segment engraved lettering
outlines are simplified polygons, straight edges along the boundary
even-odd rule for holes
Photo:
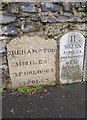
[[[75,40],[76,36],[71,36],[71,42],[75,43],[76,42],[76,38]]]
[[[28,55],[42,53],[53,53],[57,51],[53,48],[43,48],[41,49],[36,49],[26,50],[22,50],[8,51],[7,54],[10,55]]]

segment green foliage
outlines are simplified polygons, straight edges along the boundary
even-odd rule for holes
[[[23,86],[16,88],[12,88],[12,91],[15,92],[16,92],[16,91],[25,93],[26,92],[31,92],[40,90],[44,87],[41,85],[38,85],[34,86]]]
[[[0,93],[6,92],[2,89],[0,89]]]

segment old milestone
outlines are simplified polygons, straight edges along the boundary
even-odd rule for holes
[[[56,80],[56,72],[55,67],[56,69],[55,60],[56,52],[57,48],[56,41],[54,40],[47,39],[49,40],[47,40],[43,38],[36,36],[30,37],[25,35],[20,38],[14,38],[7,46],[7,53],[8,59],[9,69],[12,85],[12,86],[16,87],[19,86],[29,86],[39,84],[46,85],[54,85]]]
[[[71,83],[79,81],[81,82],[83,78],[84,66],[84,51],[85,43],[85,39],[83,35],[77,32],[72,32],[65,34],[60,40],[60,83],[63,84],[67,83]]]

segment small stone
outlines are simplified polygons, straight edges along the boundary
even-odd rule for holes
[[[0,55],[0,65],[5,64],[7,64],[6,57],[7,56],[3,56],[1,53]]]
[[[1,66],[0,67],[0,75],[2,78],[6,78],[9,74],[8,73],[8,69],[7,65],[3,65]]]
[[[53,12],[60,11],[61,6],[57,3],[47,2],[45,3],[41,3],[41,7],[43,12],[52,11]]]
[[[46,22],[56,22],[56,18],[54,18],[50,16],[41,16],[40,18],[41,22],[45,23]]]
[[[41,16],[40,18],[41,22],[42,22],[46,23],[47,21],[47,16]]]
[[[33,91],[32,94],[35,94],[37,92]]]
[[[30,17],[32,21],[38,21],[39,20],[39,16],[37,15],[33,15]]]
[[[17,4],[11,3],[9,5],[8,3],[7,11],[11,13],[19,13],[19,6]]]
[[[75,2],[75,7],[77,8],[81,7],[81,6],[80,2]]]
[[[81,2],[81,6],[84,8],[87,7],[87,2]]]
[[[59,36],[54,36],[54,40],[55,38],[57,41],[58,37]]]
[[[78,12],[86,12],[87,10],[87,2],[76,2],[75,7],[76,8]]]
[[[52,22],[56,22],[56,18],[52,17],[48,17],[48,21],[49,23]]]
[[[86,8],[78,8],[78,12],[86,12],[87,10]]]
[[[70,16],[64,16],[62,15],[58,17],[57,20],[59,22],[69,22],[67,21],[71,22],[74,21],[74,17]]]
[[[70,16],[60,16],[57,18],[57,22],[85,22],[87,18],[86,17],[82,18],[77,16],[76,17]]]
[[[70,25],[70,29],[75,30],[77,29],[81,31],[86,31],[87,33],[87,27],[85,23],[81,23],[83,24],[77,24],[73,25],[73,24]]]
[[[74,17],[74,21],[77,22],[86,22],[87,21],[87,17],[83,17],[83,18],[76,16],[78,17]]]
[[[60,118],[63,116],[60,114],[59,117]]]
[[[49,109],[45,107],[43,109],[47,111]]]
[[[26,33],[29,32],[30,28],[29,30],[29,25],[25,26],[24,24],[21,29],[22,31]]]
[[[0,54],[2,54],[6,52],[6,50],[4,46],[2,45],[0,45]]]
[[[0,36],[0,41],[5,40],[9,40],[10,38],[11,37],[4,36]]]
[[[45,93],[49,92],[45,89],[44,92]]]
[[[12,24],[5,26],[1,28],[0,29],[0,35],[13,36],[14,36],[18,34],[18,27],[17,29],[16,25]]]
[[[79,17],[78,16],[74,17],[75,20],[74,21],[78,22],[82,22],[82,21],[81,17]]]
[[[43,97],[44,96],[40,96],[41,100]]]
[[[70,2],[64,2],[63,5],[63,11],[66,12],[72,12],[72,3]]]
[[[31,3],[20,3],[20,9],[25,12],[37,12],[37,10],[35,4]]]
[[[86,8],[87,6],[87,2],[76,2],[75,5],[76,8],[81,8],[79,7]]]
[[[15,21],[16,19],[16,17],[14,16],[10,16],[4,15],[0,13],[0,24],[7,24]]]
[[[87,16],[82,18],[82,22],[87,22]]]
[[[23,25],[22,26],[21,30],[26,33],[28,32],[32,32],[40,30],[39,29],[39,24],[35,22],[34,23],[30,22],[31,23],[27,22]]]

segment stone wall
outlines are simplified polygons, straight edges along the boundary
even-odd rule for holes
[[[0,77],[2,74],[2,78],[1,76],[0,79],[3,79],[3,86],[6,87],[10,86],[10,78],[8,66],[8,62],[6,52],[6,47],[7,45],[13,38],[23,36],[21,35],[26,34],[29,36],[37,35],[47,39],[49,38],[53,38],[58,41],[58,47],[59,45],[59,41],[62,36],[67,33],[71,31],[77,31],[81,33],[86,39],[87,37],[87,26],[86,28],[87,22],[87,2],[47,2],[43,3],[39,2],[33,3],[22,2],[20,3],[12,2],[10,3],[6,2],[1,4],[0,5]],[[86,63],[85,64],[86,66]]]

